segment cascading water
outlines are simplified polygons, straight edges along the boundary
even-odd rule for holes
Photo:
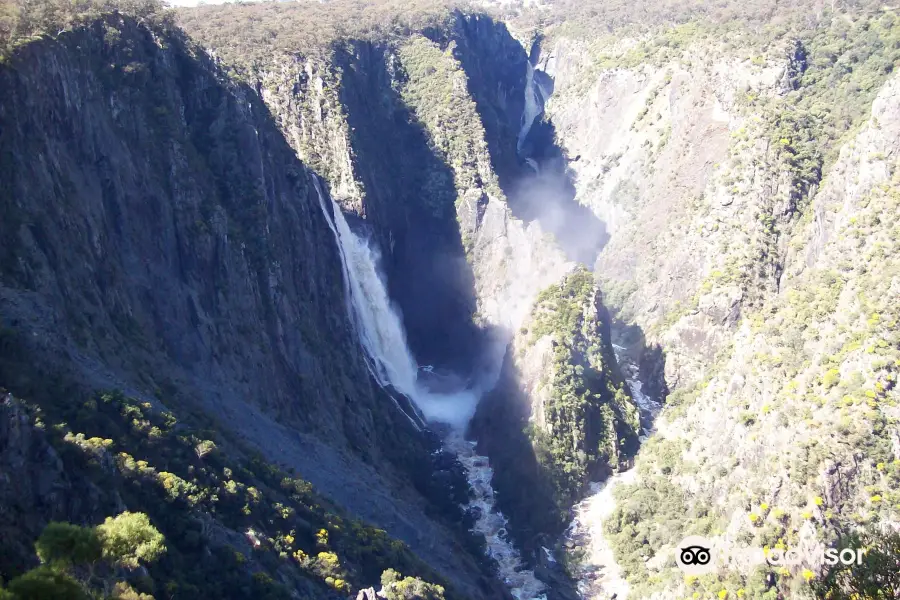
[[[377,256],[367,243],[353,234],[340,209],[332,200],[334,221],[327,209],[326,202],[318,180],[313,178],[322,212],[338,244],[348,313],[366,352],[369,369],[382,387],[392,385],[399,391],[411,397],[410,391],[415,390],[416,366],[408,352],[404,332],[377,272]],[[408,415],[394,398],[398,409],[407,416],[417,429],[421,429],[421,421],[417,415]]]
[[[522,118],[522,123],[517,140],[517,151],[520,155],[527,136],[536,118],[540,115],[543,110],[544,97],[543,92],[535,80],[534,75],[534,69],[529,59],[527,63],[525,97],[525,106]]]
[[[489,555],[497,561],[501,577],[513,595],[518,600],[546,600],[544,584],[534,576],[533,571],[525,569],[520,556],[507,537],[507,520],[502,513],[494,511],[494,492],[491,484],[493,471],[487,458],[476,454],[474,448],[475,444],[466,440],[458,433],[454,431],[446,441],[446,446],[457,455],[467,471],[469,483],[475,493],[475,498],[470,502],[468,507],[475,510],[478,517],[473,530],[485,537]]]
[[[661,408],[660,404],[648,396],[643,391],[643,384],[640,378],[640,370],[638,366],[623,353],[628,349],[619,345],[613,344],[613,348],[616,360],[625,376],[626,382],[629,387],[633,400],[642,413],[652,421]],[[650,432],[645,429],[642,432],[642,437],[646,437]]]
[[[446,447],[456,453],[467,471],[467,477],[476,497],[467,508],[474,509],[478,516],[473,530],[485,536],[489,555],[497,561],[501,577],[517,600],[547,600],[541,593],[545,587],[531,571],[524,569],[519,555],[506,536],[506,518],[494,509],[494,494],[491,484],[492,471],[487,458],[475,454],[473,443],[465,440],[462,433],[474,413],[480,394],[476,389],[461,389],[448,393],[438,393],[431,390],[419,376],[420,371],[432,378],[432,367],[419,368],[408,347],[405,333],[399,313],[392,303],[379,273],[380,252],[368,240],[353,233],[339,207],[332,199],[333,219],[318,181],[314,180],[323,214],[338,243],[341,258],[348,313],[364,348],[374,377],[384,387],[390,386],[410,398],[426,420],[450,425],[453,429],[445,441]],[[407,415],[417,427],[421,421],[418,415]]]

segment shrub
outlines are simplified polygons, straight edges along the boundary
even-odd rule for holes
[[[99,537],[95,529],[80,527],[69,523],[51,522],[46,526],[35,545],[37,554],[42,562],[50,564],[60,564],[68,566],[75,564],[89,564],[100,560],[103,548]]]
[[[827,388],[831,388],[837,385],[840,381],[841,377],[840,372],[836,369],[830,369],[823,375],[822,380],[822,385]]]
[[[78,582],[69,576],[48,566],[43,566],[32,570],[12,580],[8,586],[8,590],[16,600],[91,600],[91,596],[84,590]]]
[[[845,565],[839,564],[829,570],[822,579],[813,585],[813,590],[818,598],[830,600],[849,600],[854,599],[877,600],[893,600],[900,591],[900,533],[896,532],[883,533],[876,531],[869,531],[859,534],[852,534],[844,537],[843,547],[866,548],[865,558],[858,564]]]
[[[444,600],[444,588],[424,581],[418,578],[409,577],[403,578],[401,574],[392,569],[384,571],[381,578],[382,588],[381,594],[388,600]]]
[[[147,515],[140,513],[123,512],[116,517],[108,517],[103,524],[96,528],[102,542],[104,558],[114,564],[135,570],[142,563],[151,563],[158,559],[166,551],[163,535],[151,524]]]

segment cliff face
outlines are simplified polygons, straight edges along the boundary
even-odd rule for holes
[[[804,570],[750,572],[685,582],[670,568],[673,546],[686,533],[702,533],[725,545],[795,545],[862,525],[898,521],[897,339],[897,80],[888,74],[899,59],[894,17],[841,19],[795,38],[689,23],[643,36],[586,40],[551,29],[528,56],[504,25],[484,16],[445,12],[423,24],[292,47],[289,40],[253,49],[259,62],[239,84],[175,30],[116,16],[22,45],[0,64],[0,384],[35,406],[5,394],[0,409],[0,531],[13,540],[0,555],[0,574],[8,577],[34,560],[30,545],[48,518],[90,523],[128,507],[148,511],[170,539],[175,557],[153,574],[183,593],[259,597],[289,589],[309,598],[337,598],[374,585],[388,568],[447,586],[447,599],[505,597],[458,507],[469,497],[459,463],[396,408],[408,402],[374,383],[349,318],[339,253],[325,215],[332,197],[379,250],[391,299],[399,305],[415,362],[454,372],[443,380],[486,392],[470,430],[495,471],[492,483],[514,539],[549,580],[554,575],[542,557],[591,483],[638,465],[616,483],[615,508],[578,525],[590,533],[593,556],[613,556],[637,595],[665,598],[703,592],[762,598],[805,591]],[[206,589],[219,561],[236,577]],[[286,16],[297,7],[271,3],[260,14]],[[572,597],[564,581],[549,596]],[[254,8],[221,7],[225,17]],[[607,581],[587,592],[602,598]],[[594,273],[573,266],[586,259]]]
[[[537,218],[527,221],[514,217],[509,193],[518,194],[523,174],[530,172],[517,152],[527,80],[527,54],[503,25],[482,16],[455,15],[446,27],[427,30],[392,43],[357,42],[339,45],[330,61],[282,57],[261,81],[262,95],[300,157],[322,167],[341,205],[361,216],[381,248],[389,286],[402,314],[412,349],[419,361],[472,374],[476,383],[490,389],[499,376],[500,383],[479,409],[471,431],[495,468],[494,486],[517,539],[533,550],[539,534],[560,531],[569,505],[586,485],[589,471],[599,477],[609,473],[592,453],[606,433],[614,440],[608,465],[617,469],[620,416],[592,414],[610,400],[604,381],[580,382],[578,394],[602,393],[605,400],[584,402],[592,425],[579,446],[591,447],[592,457],[581,461],[577,482],[555,487],[551,474],[562,469],[567,457],[549,458],[539,468],[532,440],[521,433],[533,412],[543,413],[544,400],[525,393],[520,378],[541,380],[547,392],[557,386],[551,359],[528,362],[519,374],[515,350],[506,349],[532,317],[532,307],[540,292],[560,281],[574,267]],[[595,331],[585,333],[585,344],[608,353],[608,362],[587,367],[600,381],[616,368],[608,338]],[[587,322],[599,322],[600,301],[578,308]],[[578,348],[562,359],[568,369],[589,361]],[[560,414],[555,428],[567,428],[574,417]],[[621,398],[629,423],[636,418],[627,398]],[[532,490],[525,499],[520,493],[523,485]],[[537,431],[551,429],[542,422]],[[571,302],[588,302],[581,296]]]
[[[516,143],[525,89],[525,53],[502,26],[486,17],[456,15],[445,25],[388,42],[350,41],[335,45],[333,53],[276,57],[254,85],[236,84],[178,34],[115,16],[17,49],[0,74],[9,93],[1,104],[4,234],[15,243],[3,246],[3,386],[33,401],[55,422],[73,414],[62,397],[73,393],[76,406],[97,406],[94,390],[122,389],[124,412],[136,403],[153,428],[151,413],[189,415],[217,432],[215,442],[230,457],[259,451],[266,460],[297,473],[349,513],[384,527],[463,593],[472,597],[505,594],[478,563],[482,547],[461,528],[459,467],[431,437],[415,430],[371,377],[347,316],[339,257],[315,186],[316,177],[380,248],[389,289],[402,311],[412,348],[420,363],[431,363],[469,375],[478,386],[493,385],[509,343],[539,292],[573,267],[537,222],[526,223],[512,216],[502,185],[518,176]],[[71,443],[125,481],[159,467],[130,445],[116,440],[123,462],[114,464],[102,441],[116,436],[78,412],[64,428],[82,441],[49,440],[54,453]],[[124,504],[118,484],[87,505],[53,512],[54,518],[85,523]],[[363,583],[376,566],[348,557],[344,579],[317,563],[297,562],[315,577]],[[33,560],[27,549],[46,519],[32,515],[14,534],[21,542],[10,566]],[[238,524],[214,518],[218,543],[238,544]],[[190,483],[195,464],[164,471]],[[246,523],[278,543],[284,536],[249,519]],[[296,573],[280,569],[277,577],[296,585]],[[123,500],[126,506],[145,507],[142,496]],[[417,563],[407,573],[434,578]],[[173,479],[151,476],[166,487]],[[262,487],[251,479],[236,486]]]
[[[596,65],[580,42],[562,39],[543,53],[543,66],[556,77],[557,91],[547,106],[567,153],[583,157],[571,167],[576,172],[578,201],[590,207],[606,223],[611,237],[597,264],[597,272],[608,282],[607,289],[626,317],[665,332],[667,381],[673,386],[696,379],[730,338],[729,327],[739,318],[741,306],[776,290],[779,275],[774,265],[784,259],[784,240],[772,227],[791,223],[790,180],[783,173],[767,135],[740,107],[749,94],[765,97],[779,94],[784,64],[775,55],[770,61],[753,63],[730,56],[715,45],[698,50],[692,63],[665,59],[631,68],[605,68],[596,74],[584,72]],[[609,63],[626,62],[626,49],[612,49]]]
[[[365,386],[364,367],[344,317],[332,306],[340,304],[341,283],[328,275],[340,264],[307,170],[296,160],[269,120],[266,109],[250,91],[218,80],[213,70],[180,46],[160,48],[149,32],[123,21],[61,36],[60,41],[29,46],[16,58],[29,68],[4,68],[3,145],[5,236],[15,242],[5,246],[4,313],[10,325],[47,333],[39,338],[69,360],[81,362],[86,378],[92,375],[86,356],[119,372],[142,373],[143,381],[132,383],[150,390],[184,379],[209,386],[223,417],[235,411],[234,406],[254,405],[288,421],[362,440],[370,438],[372,423],[350,423],[316,396],[373,396]],[[171,367],[156,374],[154,360],[162,355]],[[318,344],[326,354],[310,352]]]
[[[502,24],[483,16],[454,14],[442,25],[380,41],[337,42],[328,56],[276,55],[258,82],[262,96],[299,156],[324,174],[341,206],[358,216],[380,248],[391,293],[401,311],[411,347],[418,361],[472,374],[475,382],[490,390],[499,375],[500,383],[480,408],[471,431],[495,468],[494,485],[517,539],[534,551],[541,534],[561,532],[569,506],[579,497],[591,477],[605,478],[634,448],[639,419],[617,370],[599,296],[592,291],[567,299],[582,322],[599,326],[544,332],[538,346],[545,347],[556,334],[563,354],[557,361],[550,352],[538,360],[519,360],[516,349],[530,345],[519,329],[537,316],[531,313],[539,293],[558,284],[574,266],[559,247],[569,242],[565,210],[542,211],[543,198],[527,189],[532,185],[566,201],[565,161],[553,144],[553,130],[538,121],[528,146],[547,174],[536,177],[520,147],[527,94],[532,94],[527,53]],[[579,429],[571,454],[563,450],[562,430]],[[535,419],[535,437],[522,434],[531,417]],[[587,221],[597,221],[587,210],[572,205]],[[560,473],[576,463],[575,473],[568,479]],[[600,246],[592,239],[581,250]],[[562,396],[570,388],[577,399]],[[544,445],[536,434],[549,434]],[[524,498],[522,485],[532,491]]]
[[[706,535],[722,547],[798,546],[811,540],[833,543],[837,532],[878,523],[896,523],[896,512],[883,501],[894,477],[890,466],[896,459],[895,371],[896,341],[891,329],[896,268],[882,252],[896,243],[895,226],[877,216],[893,209],[896,132],[892,129],[896,81],[880,65],[897,59],[879,41],[897,35],[893,17],[882,20],[856,16],[828,22],[797,38],[764,41],[696,23],[661,30],[645,38],[588,41],[561,33],[544,40],[539,67],[555,78],[555,92],[545,107],[561,145],[571,157],[578,200],[608,224],[610,238],[594,266],[618,322],[613,328],[623,352],[640,358],[644,344],[660,347],[665,380],[644,388],[666,404],[655,423],[656,432],[638,452],[636,472],[616,487],[616,510],[593,521],[593,547],[608,548],[632,585],[632,597],[666,597],[725,591],[751,597],[810,593],[802,569],[820,577],[822,565],[742,573],[687,584],[669,575],[674,546],[688,533]],[[592,598],[629,588],[619,581],[600,582],[587,588]],[[840,44],[846,29],[872,32],[868,41]],[[849,72],[840,66],[852,52],[859,52],[859,63]],[[642,379],[654,371],[653,361],[644,361]]]
[[[641,417],[628,391],[614,355],[610,335],[610,319],[591,274],[582,267],[540,293],[531,312],[508,349],[499,384],[484,398],[472,426],[496,468],[495,483],[502,510],[509,516],[512,531],[523,547],[538,553],[540,545],[550,546],[569,520],[569,509],[584,496],[589,483],[603,481],[626,465],[637,449]],[[515,491],[524,485],[530,491],[527,495]]]
[[[481,370],[485,351],[497,370],[506,341],[524,318],[535,295],[572,267],[538,225],[513,218],[502,187],[519,173],[515,145],[524,99],[525,53],[503,26],[484,16],[456,15],[442,28],[434,28],[391,42],[341,42],[329,59],[280,57],[260,81],[263,96],[299,156],[323,173],[340,205],[362,217],[380,246],[389,287],[403,315],[411,346],[420,363],[439,364],[467,372]]]
[[[255,91],[231,82],[176,33],[154,29],[114,15],[91,26],[23,46],[0,69],[0,166],[3,176],[0,228],[4,237],[0,297],[3,331],[3,387],[47,406],[59,404],[65,395],[114,388],[156,409],[198,414],[220,435],[258,450],[267,460],[295,470],[351,513],[375,522],[412,545],[474,598],[481,595],[478,571],[451,531],[454,505],[445,524],[421,493],[430,493],[434,443],[415,430],[371,378],[347,316],[337,248],[313,184],[314,174],[299,161]],[[438,484],[432,492],[445,503],[449,493]],[[68,517],[90,520],[84,505]],[[43,518],[38,516],[27,533],[35,535]]]

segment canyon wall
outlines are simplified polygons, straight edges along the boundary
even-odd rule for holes
[[[889,498],[896,476],[896,340],[893,312],[897,272],[889,250],[896,242],[896,220],[883,218],[894,209],[897,132],[894,128],[896,79],[882,61],[897,60],[881,43],[895,35],[895,19],[874,14],[827,18],[810,32],[778,38],[701,22],[661,27],[651,35],[587,38],[560,33],[544,39],[539,66],[555,79],[555,91],[545,107],[560,144],[571,157],[578,200],[607,224],[610,236],[594,267],[622,337],[614,336],[638,358],[647,356],[642,347],[658,348],[658,363],[643,361],[643,377],[659,377],[647,390],[665,405],[637,458],[636,475],[616,488],[616,510],[594,524],[594,538],[606,538],[636,597],[668,597],[696,592],[765,597],[765,593],[806,594],[824,571],[821,564],[740,571],[688,581],[672,570],[674,546],[687,534],[706,535],[719,547],[792,547],[811,542],[835,543],[839,532],[898,522]],[[601,585],[587,588],[589,597],[602,597],[610,591]],[[851,37],[852,31],[870,31],[871,38]]]
[[[313,183],[317,175],[297,158],[262,99],[251,87],[231,81],[179,32],[114,15],[88,26],[22,46],[0,69],[4,97],[0,106],[3,181],[2,260],[3,387],[41,407],[43,421],[97,439],[114,438],[114,430],[87,414],[108,406],[90,399],[95,390],[119,390],[144,413],[148,429],[166,410],[188,421],[192,414],[228,457],[255,456],[307,480],[354,517],[368,519],[409,544],[468,597],[500,593],[481,568],[478,544],[469,554],[460,509],[453,501],[453,464],[443,460],[437,439],[415,429],[388,394],[373,381],[347,315],[338,251]],[[122,505],[119,486],[97,491],[98,498],[40,515],[29,512],[27,491],[18,496],[3,528],[22,544],[5,568],[35,559],[27,549],[49,517],[84,522],[104,507]],[[272,529],[261,515],[227,520],[228,528],[249,527],[264,534]],[[150,501],[141,494],[128,500],[128,508],[143,507]],[[118,450],[133,449],[117,439]]]

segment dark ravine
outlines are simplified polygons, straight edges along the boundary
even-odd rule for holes
[[[471,267],[466,261],[455,210],[457,194],[452,170],[430,146],[427,132],[396,91],[395,74],[387,71],[396,60],[396,48],[359,41],[337,51],[333,64],[342,70],[340,99],[346,113],[353,156],[353,168],[363,191],[362,214],[381,248],[389,290],[401,310],[410,345],[421,364],[439,365],[464,373],[472,372],[481,334],[472,322],[476,302]]]

